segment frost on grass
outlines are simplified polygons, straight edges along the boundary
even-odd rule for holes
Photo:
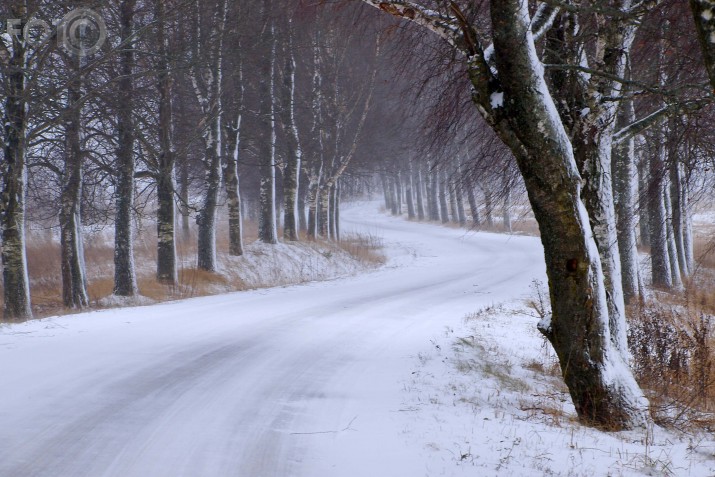
[[[406,434],[427,453],[432,454],[430,461],[443,463],[431,469],[435,475],[555,476],[708,475],[715,475],[715,441],[708,435],[680,435],[652,425],[640,430],[608,433],[580,425],[561,376],[557,360],[550,346],[535,328],[539,318],[531,310],[493,306],[468,316],[462,329],[449,330],[425,346],[416,363],[416,370],[404,387],[405,408],[411,411]]]

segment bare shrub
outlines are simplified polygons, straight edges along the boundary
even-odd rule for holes
[[[658,424],[682,428],[691,424],[708,428],[714,424],[713,405],[715,401],[715,370],[713,364],[713,322],[711,316],[688,307],[652,305],[632,310],[628,340],[633,359],[633,368],[637,379],[651,401],[651,413]]]

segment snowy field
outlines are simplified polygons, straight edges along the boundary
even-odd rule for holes
[[[578,425],[561,383],[539,369],[552,359],[535,329],[536,319],[522,306],[534,279],[544,280],[544,267],[538,238],[479,233],[409,222],[380,214],[373,203],[345,210],[343,228],[383,237],[389,261],[383,269],[330,281],[201,298],[144,307],[117,309],[53,318],[0,328],[0,476],[130,477],[193,476],[419,477],[424,476],[644,475],[715,476],[715,444],[707,437],[681,436],[655,428],[609,435]]]

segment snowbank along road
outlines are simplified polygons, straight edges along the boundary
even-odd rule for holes
[[[414,368],[418,353],[430,345],[430,339],[462,320],[463,316],[484,306],[525,296],[532,280],[545,274],[539,239],[480,233],[408,222],[378,214],[376,204],[370,203],[344,211],[344,229],[382,236],[389,262],[380,270],[327,282],[201,298],[137,308],[117,309],[56,318],[0,328],[0,477],[81,476],[153,477],[164,476],[357,476],[414,477],[426,474],[421,449],[408,446],[404,433],[409,431],[410,413],[401,411],[404,383]]]

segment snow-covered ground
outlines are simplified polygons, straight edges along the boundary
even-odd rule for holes
[[[0,476],[210,476],[409,477],[450,475],[714,475],[713,446],[711,440],[682,438],[657,428],[609,435],[579,426],[558,381],[538,372],[538,362],[549,361],[535,328],[537,319],[520,311],[533,279],[545,279],[539,239],[479,233],[408,222],[378,214],[376,204],[367,204],[344,211],[344,228],[383,237],[389,261],[383,269],[332,281],[207,297],[136,308],[118,309],[53,318],[0,328]],[[492,312],[473,313],[491,306]]]

